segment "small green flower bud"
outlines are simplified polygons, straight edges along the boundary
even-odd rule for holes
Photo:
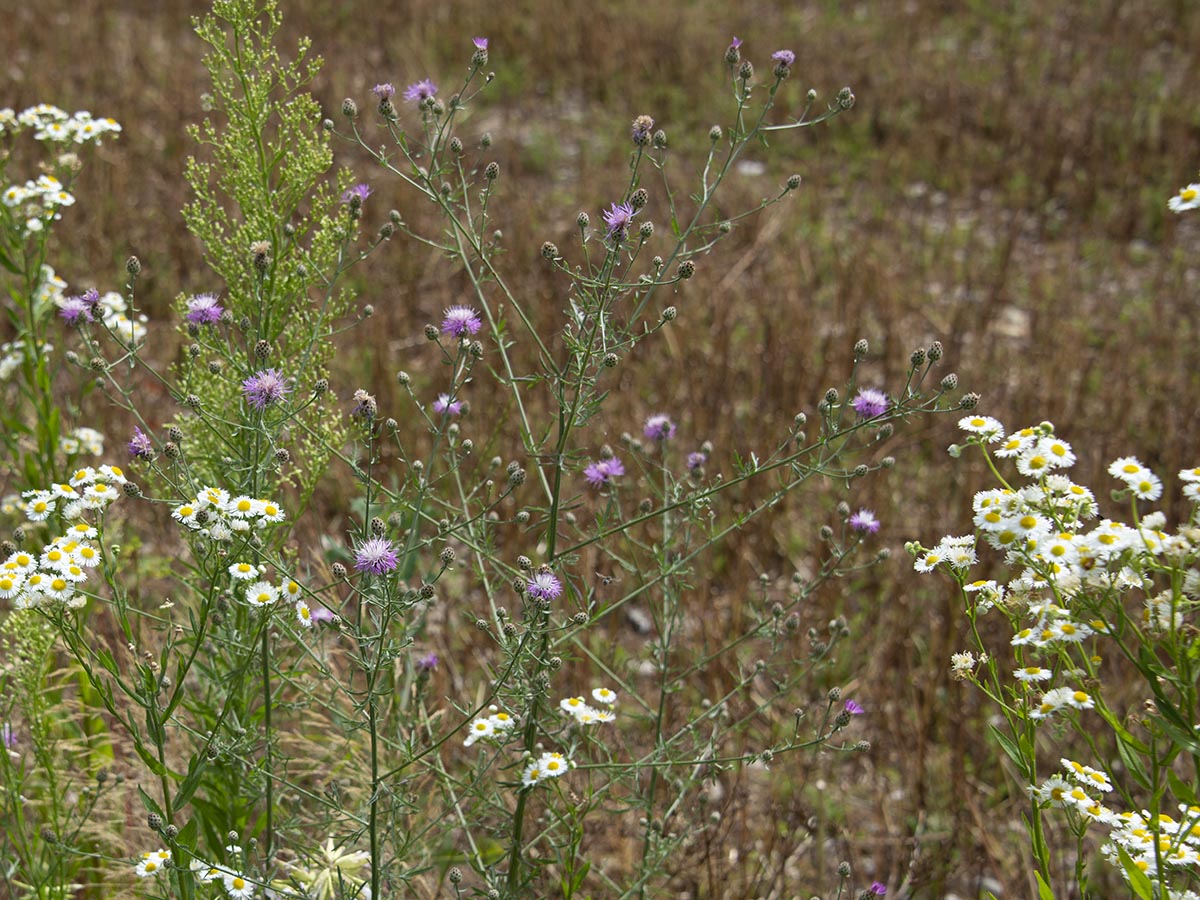
[[[269,265],[270,244],[266,241],[254,241],[249,248],[252,255],[252,262],[253,266],[260,274],[265,272]]]
[[[974,409],[977,405],[980,399],[980,395],[977,393],[971,392],[964,395],[961,399],[959,405],[960,409],[967,410]]]
[[[347,98],[343,100],[342,109],[342,114],[348,118],[355,118],[358,114],[358,108],[356,102],[351,98]]]
[[[265,359],[269,357],[270,353],[270,345],[268,341],[264,340],[258,340],[255,345],[254,351],[255,355],[258,359]]]
[[[448,565],[455,560],[456,554],[453,548],[447,547],[442,549],[439,555],[440,560],[443,564]]]
[[[640,501],[638,509],[640,514],[647,514],[653,510],[653,502],[648,498],[644,498]]]
[[[585,612],[577,612],[572,618],[573,623],[577,625],[585,625],[589,620],[589,615]]]
[[[664,261],[661,256],[657,256],[652,257],[651,264],[656,272],[660,271],[663,267]]]
[[[952,391],[956,389],[958,385],[958,376],[954,373],[949,373],[941,381],[940,385],[942,390],[948,391]]]
[[[142,490],[136,483],[126,481],[122,486],[123,493],[127,496],[133,498],[137,498],[142,496]]]
[[[827,693],[827,700],[832,703],[836,703],[841,699],[842,691],[840,687],[832,687]]]
[[[645,115],[640,115],[632,122],[632,139],[634,144],[638,146],[646,146],[650,144],[652,139],[652,132],[654,121],[652,117]]]
[[[910,365],[914,368],[921,366],[925,362],[926,356],[926,352],[923,348],[919,348],[910,353]]]
[[[928,349],[927,353],[928,357],[931,362],[936,362],[942,358],[943,354],[943,347],[940,341],[935,341]]]
[[[695,265],[693,261],[689,260],[685,260],[678,266],[678,275],[681,280],[688,280],[695,274]]]
[[[402,215],[395,209],[389,211],[389,220],[394,226],[399,227],[402,223]]]
[[[99,357],[94,357],[89,361],[89,366],[92,371],[99,372],[105,371],[106,367],[106,361]]]
[[[499,177],[500,169],[498,162],[492,161],[486,166],[484,172],[484,177],[490,182],[494,181]]]
[[[347,576],[347,569],[341,562],[336,562],[331,565],[331,573],[334,578],[338,580],[344,580]]]
[[[377,233],[380,240],[389,240],[393,235],[395,230],[395,226],[388,222],[380,226]]]
[[[786,189],[789,191],[797,190],[801,186],[802,178],[799,174],[791,174],[786,181]]]
[[[519,524],[527,524],[531,518],[531,514],[526,510],[521,510],[516,513],[514,519]]]
[[[177,459],[181,456],[179,446],[174,442],[168,441],[164,446],[164,454],[170,459]]]
[[[807,415],[803,412],[798,412],[794,418],[794,427],[801,428],[807,423]]]
[[[665,149],[667,146],[667,136],[664,130],[660,129],[654,133],[653,140],[654,147],[658,149]]]
[[[170,840],[177,838],[179,831],[178,827],[173,825],[168,825],[164,831],[164,835]],[[164,683],[168,680],[164,678]]]
[[[844,519],[850,515],[850,505],[844,501],[840,501],[836,507],[836,511],[840,518]]]
[[[869,351],[869,345],[866,339],[860,339],[855,344],[853,350],[855,358],[860,359],[865,356],[866,356]]]
[[[837,873],[840,878],[848,878],[851,873],[851,867],[849,863],[844,860],[837,865]]]
[[[590,223],[590,218],[587,212],[580,212],[577,217],[577,226],[582,230],[586,229]]]
[[[375,311],[373,304],[366,304],[362,310],[362,318],[369,318],[373,316]]]
[[[164,821],[161,815],[157,813],[150,813],[147,817],[147,826],[153,831],[157,832],[163,827]]]
[[[832,406],[838,403],[840,395],[836,388],[829,388],[824,395],[824,399],[827,405]]]
[[[130,256],[127,260],[125,265],[127,273],[131,276],[136,277],[142,272],[142,265],[138,257],[134,256]]]
[[[732,66],[738,64],[740,60],[740,52],[739,47],[735,44],[730,44],[725,51],[725,60],[728,65]]]
[[[438,330],[436,326],[432,324],[427,324],[424,328],[424,334],[428,341],[436,341],[438,338]]]
[[[823,525],[819,530],[819,535],[822,541],[827,541],[832,540],[833,536],[833,529],[826,525]]]
[[[58,844],[58,836],[50,825],[43,825],[39,833],[43,841],[48,844]]]
[[[662,317],[664,321],[671,321],[675,319],[677,315],[677,309],[673,306],[668,306],[663,310]]]
[[[653,223],[649,221],[644,221],[639,227],[639,235],[642,240],[647,240],[654,234],[654,227]]]
[[[853,471],[853,476],[861,478],[868,474],[868,467],[864,464],[858,464]]]
[[[452,153],[457,156],[462,154],[464,149],[461,139],[456,136],[451,138],[449,144],[449,148]]]
[[[855,96],[849,87],[844,87],[837,93],[837,102],[842,110],[849,110],[855,105]]]
[[[508,481],[511,486],[516,487],[522,485],[526,479],[526,474],[525,470],[521,468],[517,468],[509,473]]]
[[[714,125],[710,128],[709,135],[710,141],[714,143],[722,139],[723,131],[719,125]]]
[[[461,869],[456,866],[450,868],[448,875],[448,880],[453,884],[458,885],[463,879],[463,874]]]
[[[870,741],[864,740],[859,740],[854,745],[854,751],[861,753],[865,753],[871,751],[871,745]]]
[[[894,432],[894,425],[889,422],[881,425],[878,430],[877,435],[879,440],[885,440],[891,437]]]
[[[559,251],[556,245],[549,241],[545,241],[541,247],[541,253],[542,257],[548,260],[553,260],[559,257]]]
[[[738,77],[743,81],[747,81],[754,77],[754,68],[752,64],[748,59],[742,62],[738,72]]]
[[[397,373],[397,382],[402,386],[407,386],[410,382],[411,379],[409,374],[405,371],[402,370]]]
[[[484,351],[482,343],[477,340],[470,342],[469,351],[471,356],[476,359],[482,359]],[[467,410],[467,406],[464,402],[464,415]]]
[[[614,368],[617,364],[619,360],[617,354],[609,352],[603,357],[602,364],[607,368]]]
[[[636,212],[642,209],[648,204],[649,195],[647,190],[643,188],[639,188],[630,195],[630,205]]]
[[[370,532],[374,538],[382,538],[386,532],[386,524],[381,517],[376,516],[371,519],[369,523]]]
[[[277,463],[282,465],[288,463],[291,459],[290,452],[285,448],[277,448],[274,453],[274,457]]]

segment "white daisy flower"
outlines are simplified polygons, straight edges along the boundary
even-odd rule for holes
[[[228,568],[228,572],[234,580],[250,581],[258,577],[260,573],[259,568],[255,565],[243,562],[231,564]]]
[[[617,697],[617,693],[605,687],[600,687],[592,689],[592,697],[597,702],[610,706],[616,703]]]
[[[469,747],[480,740],[492,737],[496,731],[495,726],[490,717],[486,717],[480,716],[473,720],[469,725],[467,738],[464,741],[464,746]]]
[[[278,598],[278,591],[276,587],[265,581],[258,581],[248,587],[245,596],[246,601],[252,606],[261,608],[268,607],[274,604]]]
[[[228,872],[223,875],[224,885],[228,896],[237,900],[249,900],[254,894],[255,886],[242,875]]]
[[[1040,682],[1048,680],[1052,677],[1052,672],[1048,669],[1037,666],[1027,666],[1015,670],[1013,674],[1020,681],[1028,684]]]
[[[1200,183],[1192,183],[1180,189],[1179,193],[1168,200],[1168,207],[1171,211],[1179,213],[1200,207]]]
[[[295,602],[294,607],[298,623],[305,628],[312,628],[313,624],[310,607],[302,600]]]
[[[975,415],[965,417],[959,420],[958,427],[964,431],[985,437],[988,442],[995,442],[1003,439],[1005,433],[1003,425],[997,420],[988,416]]]

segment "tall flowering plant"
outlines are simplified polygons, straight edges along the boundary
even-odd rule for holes
[[[993,702],[1004,724],[991,728],[1029,800],[1026,817],[1039,896],[1070,895],[1070,887],[1054,879],[1064,859],[1082,896],[1091,896],[1109,882],[1089,862],[1093,846],[1141,900],[1195,900],[1200,871],[1200,808],[1195,781],[1200,764],[1196,611],[1200,598],[1200,468],[1177,473],[1189,515],[1174,526],[1150,505],[1161,499],[1165,488],[1159,476],[1133,456],[1117,458],[1108,466],[1110,503],[1067,474],[1077,459],[1074,449],[1046,423],[1012,432],[990,416],[971,415],[958,422],[967,440],[951,448],[954,457],[967,449],[981,453],[997,484],[974,495],[972,534],[944,537],[931,547],[909,543],[917,572],[945,572],[958,586],[973,646],[954,655],[950,662],[955,677],[972,682]],[[1140,677],[1139,691],[1122,690],[1120,676],[1130,671]],[[1051,833],[1069,835],[1069,846],[1060,846]]]

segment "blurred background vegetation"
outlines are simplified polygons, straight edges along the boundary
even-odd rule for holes
[[[552,332],[566,298],[538,251],[550,239],[570,258],[580,209],[596,218],[624,186],[630,120],[645,112],[667,131],[678,171],[697,170],[710,129],[729,109],[722,54],[734,34],[765,80],[771,51],[787,46],[798,55],[779,113],[798,110],[810,85],[824,103],[849,84],[858,105],[826,127],[779,135],[769,154],[740,167],[730,193],[751,206],[799,171],[805,184],[790,201],[743,222],[673,301],[681,313],[664,338],[639,347],[601,427],[612,443],[650,411],[667,410],[721,459],[748,452],[847,377],[854,340],[871,341],[863,384],[897,385],[912,350],[940,339],[963,389],[983,394],[979,409],[1015,428],[1049,418],[1080,455],[1075,478],[1106,492],[1105,464],[1132,452],[1164,477],[1197,462],[1199,216],[1174,218],[1165,202],[1200,166],[1200,6],[1186,0],[813,2],[613,1],[604,3],[287,0],[284,52],[306,33],[327,62],[313,89],[331,118],[348,95],[369,111],[371,85],[431,77],[448,88],[468,64],[471,36],[488,35],[495,82],[469,113],[465,132],[491,131],[502,174],[497,211],[516,285]],[[968,530],[971,493],[986,480],[973,462],[950,463],[943,452],[958,434],[951,419],[899,432],[888,448],[898,466],[846,498],[877,510],[892,559],[825,595],[805,616],[805,627],[847,615],[854,642],[813,695],[840,683],[871,711],[859,730],[875,744],[867,757],[780,760],[769,773],[739,773],[727,784],[724,842],[700,848],[679,872],[679,896],[808,897],[842,859],[915,897],[1029,896],[1017,792],[989,738],[978,693],[948,677],[948,654],[965,647],[963,620],[947,583],[914,577],[902,543]],[[206,78],[190,19],[207,9],[201,0],[46,0],[37,4],[5,3],[0,104],[19,109],[43,101],[116,118],[125,128],[85,170],[53,260],[73,288],[119,289],[125,257],[136,253],[145,267],[137,301],[153,322],[147,353],[167,362],[179,347],[169,308],[179,294],[219,289],[182,222],[184,158],[195,150],[184,128],[202,118]],[[338,390],[371,389],[385,415],[405,408],[394,375],[403,367],[420,383],[434,374],[421,329],[461,296],[458,276],[423,249],[398,239],[354,273],[356,291],[376,314],[339,361]],[[697,574],[696,604],[734,611],[762,577],[779,586],[807,565],[840,488],[786,518],[752,526]],[[337,159],[374,187],[365,224],[378,226],[391,206],[418,224],[429,214],[346,148]],[[332,489],[313,531],[343,532],[348,486]],[[128,430],[96,406],[97,423],[115,444]],[[472,415],[488,416],[482,386]]]

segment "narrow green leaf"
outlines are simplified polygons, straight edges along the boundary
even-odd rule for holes
[[[1035,876],[1038,886],[1039,900],[1054,900],[1054,895],[1052,890],[1048,884],[1044,881],[1040,873],[1035,871]]]

